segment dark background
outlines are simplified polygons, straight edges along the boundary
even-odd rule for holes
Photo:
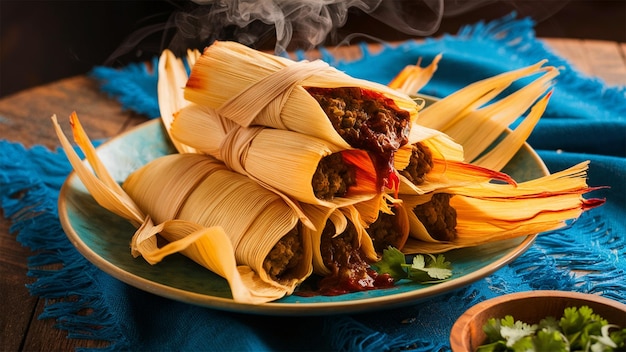
[[[143,1],[62,1],[0,0],[0,97],[37,85],[74,75],[86,73],[95,65],[119,66],[134,61],[150,59],[166,47],[170,38],[165,30],[158,30],[136,42],[127,42],[129,35],[154,27],[163,27],[172,13],[194,4],[181,0]],[[439,29],[431,35],[436,36],[446,33],[456,33],[460,26],[501,17],[515,10],[521,16],[530,16],[536,21],[536,36],[596,39],[626,42],[626,0],[590,1],[584,0],[502,0],[491,3],[462,14],[444,18]],[[400,33],[362,13],[354,11],[349,14],[347,25],[337,30],[338,37],[353,32],[362,32],[384,40],[405,40],[412,36]],[[269,38],[258,45],[260,49],[273,49],[273,39]],[[113,54],[126,42],[126,49],[123,54]],[[545,11],[546,3],[551,10]]]

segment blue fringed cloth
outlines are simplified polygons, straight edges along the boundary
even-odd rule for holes
[[[386,83],[405,65],[414,64],[420,56],[426,64],[438,53],[445,54],[433,79],[421,92],[441,97],[479,79],[548,59],[550,64],[562,68],[556,88],[546,112],[529,141],[552,171],[560,170],[584,160],[590,160],[589,185],[609,185],[592,196],[608,198],[606,204],[585,214],[568,228],[540,236],[532,247],[515,261],[488,277],[462,289],[410,306],[368,314],[305,318],[253,316],[207,309],[152,295],[124,284],[91,265],[69,243],[59,224],[56,201],[61,184],[71,169],[63,154],[51,152],[43,147],[28,149],[8,141],[0,141],[0,192],[4,214],[11,220],[19,241],[38,253],[29,259],[29,274],[37,279],[29,288],[32,294],[56,301],[47,304],[41,318],[56,318],[58,328],[68,331],[70,337],[110,341],[108,350],[359,350],[382,351],[386,350],[445,351],[449,349],[448,334],[454,322],[466,309],[483,300],[503,294],[526,290],[555,289],[596,293],[626,303],[626,129],[626,87],[607,88],[602,82],[579,75],[566,62],[549,51],[534,37],[533,24],[530,19],[516,19],[512,15],[500,20],[468,26],[455,35],[418,43],[410,42],[371,55],[364,46],[364,58],[354,62],[339,62],[326,52],[324,60],[354,76]],[[97,66],[91,74],[102,82],[102,89],[118,99],[126,108],[154,118],[159,115],[156,97],[156,76],[141,65],[131,65],[119,71]],[[59,270],[40,270],[47,264],[56,264]],[[87,307],[91,314],[81,314]],[[584,274],[574,275],[572,269]]]

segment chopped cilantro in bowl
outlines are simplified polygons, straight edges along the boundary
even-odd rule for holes
[[[530,290],[501,295],[479,302],[468,309],[455,321],[450,332],[450,345],[453,352],[500,351],[616,351],[626,351],[624,343],[626,339],[626,303],[597,294],[558,290]]]
[[[490,318],[482,329],[487,334],[487,342],[477,348],[477,352],[506,351],[516,352],[521,351],[588,351],[592,352],[609,351],[626,351],[626,327],[610,324],[607,320],[596,314],[588,306],[570,307],[565,309],[559,320],[549,315],[537,324],[529,324],[515,319],[510,315],[500,318]]]

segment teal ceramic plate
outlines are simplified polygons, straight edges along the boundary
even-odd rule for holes
[[[155,265],[150,265],[141,258],[133,258],[130,252],[129,244],[135,229],[127,222],[97,205],[76,175],[72,172],[61,190],[59,202],[59,214],[64,230],[79,252],[99,268],[121,281],[154,294],[189,303],[223,310],[270,315],[315,315],[360,312],[389,308],[411,304],[463,287],[494,272],[517,257],[532,245],[535,235],[446,253],[446,259],[453,263],[453,277],[448,281],[433,285],[421,285],[402,281],[392,288],[334,296],[299,297],[295,295],[261,305],[241,304],[232,300],[229,288],[225,280],[181,255],[174,255]],[[121,182],[133,171],[155,158],[174,152],[158,119],[146,123],[109,141],[98,148],[98,153],[117,181]],[[520,181],[542,176],[547,172],[541,160],[530,147],[524,146],[504,170]]]

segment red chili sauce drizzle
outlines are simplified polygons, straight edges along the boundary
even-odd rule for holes
[[[385,187],[393,188],[397,186],[397,175],[393,166],[395,150],[407,143],[410,130],[410,113],[399,108],[393,99],[387,98],[383,94],[367,89],[357,87],[323,88],[307,87],[307,92],[316,99],[341,137],[354,148],[366,150],[373,161],[377,171],[378,185],[381,190]]]
[[[331,270],[331,274],[320,279],[312,284],[316,287],[298,289],[294,294],[307,297],[316,295],[333,296],[354,292],[391,287],[395,284],[389,274],[379,274],[371,268],[369,263],[363,258],[357,243],[356,230],[350,222],[344,234],[333,237],[335,233],[335,227],[329,220],[322,234],[321,250],[325,266]]]

